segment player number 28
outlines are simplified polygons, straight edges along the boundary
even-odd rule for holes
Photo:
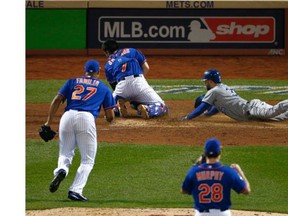
[[[199,202],[202,203],[220,202],[222,201],[223,197],[223,187],[222,185],[218,183],[215,183],[211,186],[210,186],[207,184],[203,184],[199,185],[198,189],[202,192],[199,193]]]
[[[97,88],[93,87],[86,87],[86,90],[89,92],[85,95],[81,95],[83,96],[80,95],[85,91],[85,87],[82,85],[77,85],[73,88],[75,89],[73,93],[72,94],[72,100],[81,100],[85,101],[87,100],[97,92]]]

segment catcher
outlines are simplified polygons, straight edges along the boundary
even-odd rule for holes
[[[119,102],[121,117],[128,117],[129,115],[126,104],[130,103],[131,108],[137,111],[138,116],[147,119],[165,116],[169,113],[168,107],[162,99],[152,87],[148,83],[144,75],[146,75],[149,70],[149,66],[143,53],[136,49],[132,48],[128,48],[120,49],[118,43],[112,39],[107,39],[102,45],[102,49],[104,53],[108,58],[104,68],[106,78],[113,90],[114,90],[113,95],[116,101]]]

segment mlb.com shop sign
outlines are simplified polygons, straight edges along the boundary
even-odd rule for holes
[[[173,42],[184,43],[217,43],[221,42],[226,43],[258,43],[274,43],[276,31],[274,17],[205,17],[155,16],[111,16],[109,17],[103,16],[98,18],[98,36],[99,41],[103,41],[107,38],[114,38],[119,41],[144,43],[148,42],[169,43]]]
[[[212,32],[215,32],[216,36],[215,41],[232,41],[239,42],[243,41],[252,42],[268,42],[270,43],[275,41],[275,19],[272,17],[260,17],[254,18],[256,17],[240,18],[234,17],[232,18],[227,17],[223,18],[215,18],[217,19],[209,18],[204,19],[210,28]]]

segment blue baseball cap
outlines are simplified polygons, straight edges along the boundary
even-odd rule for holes
[[[221,152],[221,145],[220,141],[214,138],[210,138],[212,139],[208,139],[205,143],[205,154],[208,155],[212,155],[217,154]]]
[[[85,71],[83,72],[88,72],[92,73],[94,72],[98,72],[100,68],[100,63],[98,61],[94,60],[88,60],[85,65]]]

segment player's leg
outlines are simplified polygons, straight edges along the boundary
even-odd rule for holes
[[[149,118],[160,117],[168,114],[168,110],[169,110],[167,105],[158,103],[154,103],[156,104],[144,105],[148,113],[149,117]]]
[[[288,118],[288,100],[285,100],[280,102],[276,105],[275,105],[278,109],[283,110],[286,112],[280,114],[270,120],[280,121],[287,120]]]
[[[156,92],[148,83],[144,77],[139,77],[133,81],[132,86],[134,86],[136,94],[133,99],[139,103],[140,105],[136,106],[139,113],[144,119],[162,116],[168,113],[168,107],[161,98]]]
[[[133,96],[133,101],[142,102],[140,103],[148,104],[159,103],[164,104],[164,102],[160,96],[157,93],[148,83],[144,77],[139,77],[135,79],[134,79],[132,84],[131,85],[134,89],[135,94]]]
[[[286,112],[287,112],[288,106],[288,100],[283,101],[273,106],[257,99],[253,99],[255,100],[251,100],[249,104],[250,108],[249,112],[251,116],[261,119],[265,119],[267,120],[272,119]]]
[[[74,150],[76,146],[76,142],[74,133],[73,128],[71,123],[73,119],[74,115],[74,111],[66,111],[61,118],[59,126],[59,151],[58,164],[57,168],[53,171],[54,177],[49,188],[50,192],[55,192],[58,188],[61,182],[68,174],[70,165],[71,165],[73,158],[74,154]]]
[[[126,99],[128,95],[127,94],[127,89],[126,87],[127,85],[125,80],[122,81],[116,85],[116,87],[113,93],[113,97],[114,97],[118,105],[118,107],[116,111],[115,109],[115,114],[116,116],[118,112],[119,114],[119,116],[122,117],[127,117],[129,116],[128,111],[126,105],[127,100]]]
[[[77,119],[77,123],[75,126],[76,135],[76,139],[79,149],[81,156],[81,160],[80,165],[77,170],[76,175],[72,184],[70,187],[70,192],[76,193],[83,197],[82,193],[84,188],[86,184],[91,171],[93,168],[95,160],[97,149],[97,136],[96,129],[95,120],[92,114],[87,112],[78,112]],[[84,199],[79,201],[85,201]]]
[[[124,118],[129,116],[127,106],[126,108],[126,104],[127,100],[123,98],[116,99],[117,103],[118,101],[119,106],[119,110],[121,114],[122,118],[123,116]]]
[[[133,101],[130,103],[131,108],[137,110],[139,116],[143,117],[141,118],[147,119],[156,117],[160,117],[168,114],[169,109],[167,105],[159,103],[147,104],[146,104]]]
[[[74,152],[76,145],[76,141],[73,126],[73,120],[77,111],[76,111],[71,110],[64,113],[60,121],[59,128],[59,152],[58,165],[57,169],[54,170],[54,173],[58,171],[60,169],[64,169],[67,173],[68,175],[70,165],[71,165],[74,156]]]

